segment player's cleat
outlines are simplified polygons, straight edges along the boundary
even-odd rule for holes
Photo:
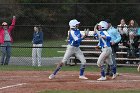
[[[52,73],[49,77],[49,79],[51,79],[55,78],[55,75],[53,74]]]
[[[117,76],[120,76],[120,73],[116,73]]]
[[[112,79],[115,79],[118,75],[119,74],[113,74]]]
[[[79,76],[79,79],[89,79],[87,77],[83,76]]]
[[[100,81],[105,81],[106,79],[107,78],[102,76],[98,79],[96,80]]]

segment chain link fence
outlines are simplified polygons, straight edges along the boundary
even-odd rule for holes
[[[6,21],[10,26],[11,22],[12,16],[15,15],[17,20],[16,21],[16,25],[14,29],[11,34],[14,40],[13,44],[12,45],[12,53],[11,57],[10,64],[19,65],[31,65],[32,63],[32,41],[34,29],[32,28],[36,25],[40,25],[42,28],[44,35],[44,40],[42,49],[42,65],[54,64],[56,62],[60,62],[62,55],[63,57],[63,53],[56,52],[60,50],[64,51],[66,49],[61,47],[61,45],[65,45],[68,43],[65,41],[67,37],[67,31],[69,30],[69,26],[68,24],[71,19],[76,19],[80,21],[81,22],[80,26],[80,30],[84,30],[86,28],[90,28],[88,29],[93,30],[94,25],[98,22],[105,19],[110,19],[114,27],[115,26],[116,27],[119,23],[122,18],[126,19],[127,24],[129,20],[134,19],[140,24],[139,18],[140,14],[139,12],[140,8],[140,4],[129,4],[125,3],[121,4],[109,3],[54,3],[56,4],[48,3],[25,3],[21,4],[0,4],[0,24],[4,21]]]

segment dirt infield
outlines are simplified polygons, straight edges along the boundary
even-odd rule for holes
[[[112,79],[109,77],[106,78],[109,80],[105,81],[98,81],[95,79],[98,79],[100,75],[97,73],[86,72],[86,76],[90,79],[86,80],[82,80],[78,79],[78,76],[79,72],[75,71],[62,71],[59,73],[58,74],[55,79],[51,80],[47,79],[50,74],[50,72],[48,71],[1,71],[0,74],[0,93],[34,93],[45,90],[94,90],[101,89],[99,90],[108,89],[113,89],[111,90],[118,89],[140,89],[140,74],[136,74],[124,73],[119,76],[114,80],[110,80]]]

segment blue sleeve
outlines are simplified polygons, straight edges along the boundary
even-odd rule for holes
[[[33,33],[33,37],[32,41],[35,42],[35,33]]]
[[[84,39],[82,38],[81,38],[76,41],[80,42]]]
[[[43,32],[41,32],[40,37],[40,38],[43,43]]]
[[[40,37],[38,41],[39,42],[41,42],[42,44],[43,40],[43,32],[40,32]]]
[[[98,37],[98,34],[96,33],[92,35],[95,37]]]
[[[111,40],[111,37],[106,31],[104,32],[99,33],[102,35],[105,35],[106,36],[106,40],[109,41]],[[106,32],[106,33],[105,34],[105,32]]]
[[[137,35],[140,35],[140,28],[138,28]]]
[[[77,41],[78,42],[80,43],[84,38],[81,38],[82,36],[80,33],[80,39],[79,37]]]
[[[111,37],[110,36],[106,36],[106,40],[109,41],[111,40]]]

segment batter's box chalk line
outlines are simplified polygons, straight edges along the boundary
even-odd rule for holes
[[[0,90],[10,88],[21,86],[26,84],[28,83],[21,83],[19,84],[11,85],[3,87],[0,88]]]

